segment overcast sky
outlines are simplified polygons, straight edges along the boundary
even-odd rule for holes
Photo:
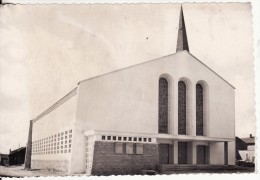
[[[2,6],[0,10],[0,153],[8,153],[9,149],[15,149],[26,144],[28,133],[29,121],[45,110],[75,87],[78,81],[125,67],[175,53],[176,49],[177,32],[180,8],[180,4],[140,4],[138,5],[27,5],[10,5]],[[236,136],[245,137],[255,133],[254,82],[252,36],[252,16],[250,3],[207,4],[183,4],[183,8],[186,26],[190,52],[229,82],[236,87]]]

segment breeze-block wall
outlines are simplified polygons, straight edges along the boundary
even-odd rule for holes
[[[123,145],[123,153],[118,155],[115,151],[115,142],[106,142],[96,141],[94,148],[94,155],[92,169],[92,175],[115,175],[136,174],[140,174],[142,170],[154,170],[159,159],[158,154],[158,144],[143,143],[143,154],[136,154],[136,149],[135,151],[136,144],[133,144],[134,149],[133,154],[126,154],[126,143],[122,143]]]
[[[65,160],[32,160],[31,165],[32,169],[44,169],[52,171],[66,172],[67,174],[69,166],[69,162]]]

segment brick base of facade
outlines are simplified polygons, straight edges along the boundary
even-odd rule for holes
[[[121,154],[116,154],[115,151],[115,143],[111,142],[106,142],[96,141],[95,143],[94,150],[94,154],[92,168],[92,175],[113,175],[140,174],[142,170],[153,170],[156,168],[156,164],[158,164],[158,158],[159,160],[158,153],[158,144],[148,144],[144,143],[143,146],[143,154],[135,154],[135,152],[132,154],[126,154],[125,152]]]
[[[31,169],[44,169],[53,171],[54,169],[54,171],[65,172],[67,173],[68,172],[69,162],[64,160],[65,161],[55,160],[32,160],[31,163]]]

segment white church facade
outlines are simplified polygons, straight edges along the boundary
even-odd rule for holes
[[[218,165],[235,165],[235,88],[229,83],[189,52],[188,42],[182,9],[181,8],[177,47],[175,54],[170,55],[92,78],[79,82],[76,88],[74,89],[52,106],[30,122],[30,129],[27,146],[26,167],[34,169],[54,169],[70,173],[83,173],[91,175],[124,174],[138,174],[141,170],[156,169],[160,165],[172,164],[176,166],[185,164],[197,166],[201,164]]]

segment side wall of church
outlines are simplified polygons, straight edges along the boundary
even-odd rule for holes
[[[54,106],[53,110],[49,111],[42,117],[33,123],[32,148],[32,156],[31,165],[32,169],[47,169],[68,172],[70,163],[70,159],[72,151],[73,133],[74,135],[73,125],[75,121],[76,113],[76,104],[77,100],[76,89],[70,96],[62,100],[64,102],[57,102]]]

